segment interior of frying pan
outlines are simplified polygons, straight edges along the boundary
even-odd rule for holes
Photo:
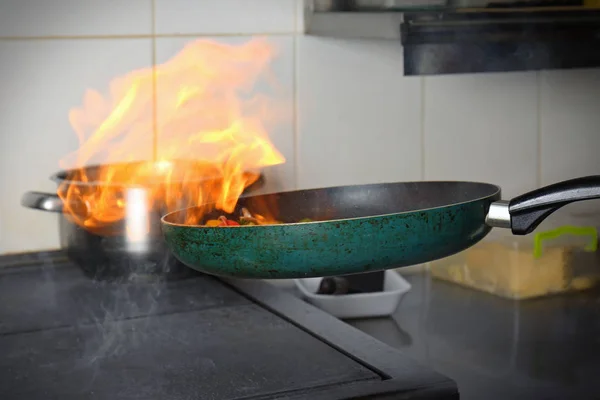
[[[367,217],[408,212],[447,206],[478,200],[500,194],[499,186],[485,183],[467,182],[429,181],[431,182],[414,182],[358,185],[294,191],[245,197],[240,199],[234,212],[229,214],[214,210],[208,212],[192,222],[187,219],[191,215],[201,215],[195,207],[174,212],[164,217],[165,222],[175,224],[199,225],[210,219],[216,218],[220,215],[230,216],[237,220],[243,206],[251,212],[272,217],[284,223],[294,223],[306,218],[316,221],[334,220]]]

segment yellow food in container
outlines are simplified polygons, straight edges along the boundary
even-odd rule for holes
[[[432,262],[429,267],[432,277],[448,281],[511,299],[526,299],[573,291],[583,290],[596,286],[600,281],[600,266],[596,251],[598,241],[595,227],[585,227],[563,226],[556,229],[539,233],[535,235],[522,237],[514,236],[495,238],[483,241],[456,255]],[[571,240],[564,240],[568,234]]]

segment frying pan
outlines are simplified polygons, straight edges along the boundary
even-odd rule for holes
[[[224,215],[237,219],[242,207],[262,215],[267,211],[284,224],[272,225],[210,228],[182,223],[188,215],[199,210],[190,208],[169,213],[161,219],[162,229],[168,247],[183,264],[202,272],[226,277],[275,279],[341,275],[369,272],[418,264],[452,255],[477,243],[495,227],[511,229],[514,235],[529,234],[550,214],[568,203],[600,197],[600,176],[590,176],[557,183],[519,196],[509,201],[501,200],[501,188],[492,184],[472,182],[416,182],[358,185],[294,191],[241,198],[232,215]],[[204,216],[204,219],[215,218],[218,212]],[[306,217],[316,222],[297,223]]]

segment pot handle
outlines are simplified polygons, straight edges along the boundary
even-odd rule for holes
[[[55,194],[31,191],[24,194],[21,199],[21,205],[28,208],[61,213],[63,212],[63,203],[59,196]]]
[[[509,201],[501,201],[492,203],[485,221],[489,226],[510,228],[515,235],[525,235],[532,232],[545,218],[563,206],[573,202],[600,198],[600,175],[595,175],[563,181],[544,187],[540,188],[516,197]]]

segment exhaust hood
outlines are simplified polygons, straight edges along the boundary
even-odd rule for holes
[[[408,0],[314,0],[308,4],[306,26],[307,34],[350,39],[372,39],[395,40],[404,55],[404,75],[424,75],[582,68],[600,67],[600,0],[592,0]]]

